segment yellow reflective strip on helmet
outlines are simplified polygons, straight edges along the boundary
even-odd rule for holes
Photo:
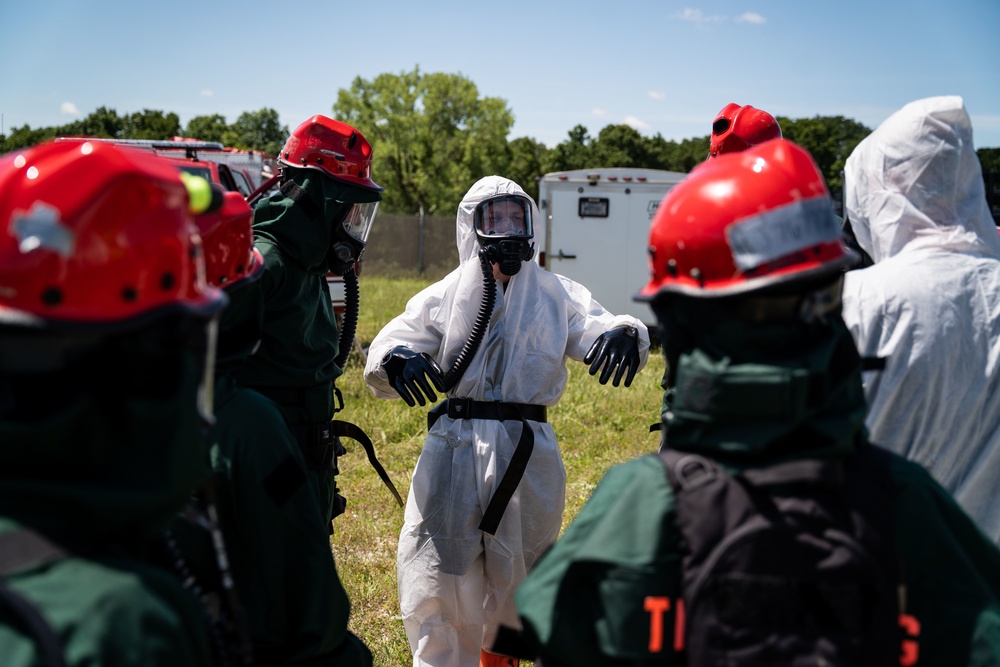
[[[208,180],[202,177],[190,174],[182,171],[180,176],[189,194],[189,213],[196,215],[203,213],[209,209],[212,203],[212,192],[211,185]]]

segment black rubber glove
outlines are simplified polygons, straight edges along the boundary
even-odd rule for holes
[[[598,337],[584,358],[584,363],[591,363],[589,371],[591,375],[595,375],[600,368],[605,366],[598,381],[602,384],[606,384],[611,376],[612,372],[616,373],[612,384],[617,387],[625,374],[625,387],[630,385],[639,367],[640,361],[638,346],[638,334],[636,328],[631,326],[623,326],[606,331]]]
[[[425,353],[418,353],[404,346],[398,346],[385,353],[380,365],[386,373],[390,383],[405,402],[412,407],[419,403],[422,407],[428,402],[437,402],[437,397],[427,380],[429,379],[440,392],[444,393],[443,372],[434,359]]]

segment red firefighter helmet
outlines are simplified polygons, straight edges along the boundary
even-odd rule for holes
[[[221,209],[200,215],[195,218],[204,249],[206,279],[211,285],[221,288],[228,288],[245,279],[257,279],[263,269],[263,259],[260,253],[253,245],[252,219],[253,213],[241,193],[233,191],[224,193]]]
[[[716,297],[743,294],[775,285],[838,272],[857,259],[844,243],[827,188],[815,163],[805,150],[788,140],[778,139],[745,150],[703,162],[665,195],[651,224],[649,248],[651,278],[635,299],[650,302],[662,294],[676,293],[700,297]]]
[[[768,140],[782,137],[780,126],[772,115],[749,105],[741,106],[731,102],[719,112],[712,125],[709,157],[715,157],[721,154],[741,151]]]
[[[0,323],[45,326],[119,323],[167,309],[210,315],[222,307],[225,299],[221,292],[205,283],[200,243],[189,212],[189,194],[176,169],[161,158],[108,143],[79,140],[51,141],[27,150],[11,152],[0,161]]]
[[[348,124],[320,115],[315,115],[298,126],[287,140],[279,155],[279,162],[292,167],[318,169],[334,179],[362,188],[379,192],[383,190],[371,178],[372,146],[361,133]]]

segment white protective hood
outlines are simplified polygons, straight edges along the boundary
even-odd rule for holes
[[[981,167],[973,146],[971,121],[960,96],[945,96],[923,99],[910,103],[894,114],[857,146],[847,161],[845,169],[845,208],[860,246],[877,262],[899,254],[905,247],[909,250],[932,247],[962,251],[1000,253],[1000,238],[986,202]]]
[[[946,96],[913,101],[891,116],[854,149],[845,167],[845,209],[860,246],[873,258],[875,265],[846,274],[842,312],[863,357],[885,358],[885,369],[865,373],[865,389],[870,407],[867,422],[871,440],[924,465],[948,489],[994,541],[1000,541],[1000,502],[996,502],[1000,457],[1000,238],[987,206],[981,168],[973,147],[971,121],[960,96]]]

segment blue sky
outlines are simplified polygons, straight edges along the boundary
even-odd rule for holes
[[[573,126],[584,125],[593,137],[607,124],[628,123],[645,135],[677,140],[707,135],[714,115],[729,102],[749,104],[783,116],[845,115],[873,128],[908,101],[934,95],[961,94],[973,119],[975,146],[1000,146],[1000,0],[702,0],[605,0],[480,2],[367,0],[349,3],[340,0],[291,2],[156,0],[3,0],[0,4],[0,110],[4,128],[58,126],[105,106],[124,114],[151,108],[179,114],[182,124],[194,116],[220,113],[231,123],[243,112],[273,107],[290,129],[316,112],[330,115],[339,88],[348,88],[354,78],[409,71],[460,73],[475,83],[481,95],[505,99],[516,120],[509,138],[528,136],[552,146],[565,139]]]

